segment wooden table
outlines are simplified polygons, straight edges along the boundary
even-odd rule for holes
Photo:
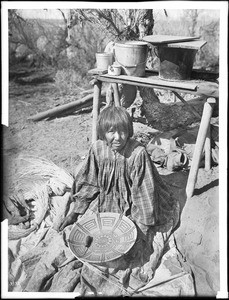
[[[146,71],[145,77],[136,77],[124,75],[115,76],[106,74],[108,71],[93,69],[88,72],[94,77],[93,82],[94,86],[93,109],[92,113],[93,117],[92,130],[92,142],[96,142],[97,138],[96,126],[98,117],[100,110],[101,91],[103,82],[111,83],[113,88],[115,105],[120,107],[120,102],[118,88],[118,84],[125,84],[172,91],[181,101],[188,105],[186,101],[181,96],[179,93],[185,93],[200,96],[205,96],[206,98],[200,124],[193,156],[186,188],[186,193],[188,198],[192,197],[196,181],[202,152],[205,146],[205,169],[208,170],[211,168],[211,156],[210,133],[210,122],[214,105],[219,96],[218,87],[218,83],[209,80],[197,79],[202,76],[199,72],[192,71],[192,78],[197,78],[186,81],[168,81],[159,78],[158,73],[150,71]]]

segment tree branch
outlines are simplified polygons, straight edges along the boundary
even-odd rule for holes
[[[65,23],[67,26],[67,20],[64,13],[61,9],[57,9],[59,12],[60,10],[60,14],[61,13]]]
[[[112,19],[111,18],[106,16],[102,11],[98,9],[97,11],[97,9],[95,10],[98,14],[98,16],[104,19],[111,24],[114,29],[119,37],[120,33],[121,35],[121,33],[114,23]]]

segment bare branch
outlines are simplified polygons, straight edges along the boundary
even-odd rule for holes
[[[164,13],[167,18],[168,16],[167,11],[168,10],[164,9]]]
[[[96,10],[96,11],[98,14],[98,16],[104,19],[109,22],[116,32],[118,36],[119,34],[120,36],[120,32],[119,30],[114,23],[112,19],[112,18],[106,16],[102,11],[103,10]]]
[[[65,24],[67,24],[67,20],[64,13],[61,9],[57,9],[59,12],[60,10],[60,14],[61,13],[64,20]]]

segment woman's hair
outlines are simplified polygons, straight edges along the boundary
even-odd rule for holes
[[[128,136],[128,137],[132,137],[133,135],[133,125],[132,120],[129,114],[124,107],[117,107],[112,105],[112,106],[105,107],[101,112],[98,119],[97,128],[98,138],[102,140],[105,140],[105,134],[112,128],[120,132],[121,131],[125,132]]]

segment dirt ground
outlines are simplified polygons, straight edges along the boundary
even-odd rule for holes
[[[73,172],[75,167],[82,161],[86,154],[91,142],[92,115],[91,110],[69,114],[61,117],[35,122],[27,120],[29,117],[39,112],[45,111],[56,106],[76,100],[81,95],[61,96],[53,83],[44,83],[37,85],[20,85],[11,80],[9,88],[9,127],[4,126],[3,131],[3,190],[5,198],[12,192],[17,181],[17,175],[18,167],[16,163],[17,156],[27,154],[41,157],[49,159],[59,166],[67,169],[68,171]],[[178,248],[186,259],[188,268],[192,270],[195,280],[197,295],[215,295],[219,289],[219,264],[218,221],[218,165],[207,172],[202,169],[199,170],[196,186],[193,197],[187,201],[185,194],[185,189],[188,173],[180,171],[180,172],[169,173],[164,170],[160,170],[161,174],[174,191],[176,196],[179,198],[182,208],[181,223],[175,234]],[[139,123],[134,123],[135,130],[139,132],[152,132],[153,129]]]

